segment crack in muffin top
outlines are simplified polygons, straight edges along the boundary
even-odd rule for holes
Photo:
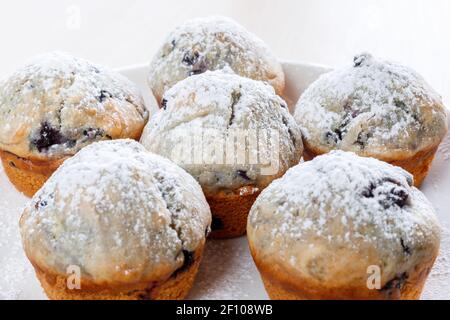
[[[276,95],[273,88],[267,84],[239,76],[227,70],[211,71],[185,79],[174,86],[164,96],[164,108],[151,119],[142,136],[141,143],[151,151],[171,159],[183,167],[198,180],[207,194],[221,191],[233,192],[242,187],[249,186],[264,188],[275,178],[280,176],[290,167],[299,162],[303,151],[303,147],[300,130],[288,110],[286,102]],[[275,151],[279,169],[269,175],[261,174],[261,170],[266,164],[261,161],[253,163],[249,161],[250,157],[261,159]],[[244,163],[237,161],[229,162],[229,156],[238,158],[240,153],[231,154],[227,151],[242,150],[246,156]],[[225,149],[229,145],[227,140],[243,132],[245,140],[232,140],[236,149]],[[255,134],[259,145],[250,145],[252,129]],[[179,155],[188,155],[190,159],[180,159]],[[267,149],[263,149],[262,144],[266,142]],[[217,146],[224,147],[217,151]],[[277,145],[271,143],[276,139]]]
[[[433,207],[421,192],[413,186],[413,177],[402,169],[372,158],[364,158],[348,152],[334,151],[290,169],[282,178],[275,181],[264,190],[251,209],[248,228],[249,237],[258,254],[272,261],[282,261],[292,268],[303,272],[308,269],[307,262],[320,260],[329,265],[322,265],[327,270],[339,270],[344,268],[362,267],[362,275],[366,274],[365,268],[371,265],[379,265],[385,274],[385,281],[393,278],[399,271],[404,272],[411,269],[420,261],[439,248],[440,228]],[[355,266],[347,267],[352,260],[346,261],[344,256],[361,259],[354,262]],[[343,281],[354,276],[347,274],[333,281]]]
[[[0,148],[21,157],[39,160],[57,159],[72,155],[88,144],[100,140],[127,138],[138,139],[148,119],[148,113],[141,94],[136,85],[121,75],[109,69],[61,52],[51,52],[37,57],[5,79],[0,82]]]
[[[447,131],[447,113],[440,96],[429,86],[421,76],[409,68],[392,62],[380,60],[366,53],[355,57],[353,67],[333,71],[323,75],[306,90],[298,102],[294,116],[301,128],[306,144],[320,153],[324,153],[336,148],[366,156],[372,156],[385,160],[390,160],[399,157],[409,157],[424,149],[435,146],[440,143]]]

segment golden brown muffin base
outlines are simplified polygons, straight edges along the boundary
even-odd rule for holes
[[[213,218],[211,238],[220,239],[225,239],[239,237],[246,234],[247,222],[248,215],[251,208],[259,195],[261,191],[259,189],[251,187],[244,187],[239,190],[238,193],[219,193],[213,196],[207,195],[206,198],[210,206]]]
[[[81,290],[69,290],[67,287],[67,276],[48,273],[39,268],[33,263],[36,273],[41,285],[49,299],[54,300],[180,300],[185,299],[193,285],[201,262],[204,248],[204,243],[194,252],[194,261],[186,270],[175,272],[170,278],[165,281],[159,282],[145,282],[128,285],[117,285],[111,284],[102,286],[88,281],[81,281]]]
[[[266,290],[271,300],[419,300],[424,286],[424,285],[434,263],[435,258],[428,262],[416,267],[414,271],[409,273],[403,285],[392,285],[388,288],[377,290],[375,289],[371,290],[366,287],[357,286],[350,283],[348,286],[342,287],[327,282],[327,286],[323,285],[318,285],[316,281],[313,283],[310,279],[300,278],[291,274],[278,265],[269,263],[265,264],[255,253],[251,247],[252,254],[255,262],[259,270]]]
[[[414,184],[417,188],[421,186],[429,171],[431,167],[431,165],[439,146],[435,146],[422,150],[415,154],[414,156],[402,159],[378,159],[387,162],[391,164],[402,168],[410,173],[414,176]],[[324,154],[324,153],[305,144],[304,159],[305,161],[309,161],[320,155]]]
[[[59,167],[67,158],[59,159],[58,160],[44,161],[28,160],[17,156],[11,153],[4,151],[0,151],[0,157],[2,161],[5,172],[11,182],[17,190],[29,197],[32,197],[44,184],[48,179]]]

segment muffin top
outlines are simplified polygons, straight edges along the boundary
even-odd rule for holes
[[[400,158],[409,158],[418,152],[438,145],[447,132],[447,114],[440,97],[425,81],[420,75],[408,68],[391,62],[379,60],[367,53],[355,57],[353,67],[334,71],[323,75],[305,91],[298,102],[294,116],[302,131],[306,145],[317,153],[325,153],[333,149],[351,151],[363,156],[371,156],[388,161]]]
[[[171,159],[184,168],[199,181],[207,195],[219,192],[239,192],[240,188],[248,186],[264,189],[274,178],[281,176],[287,169],[300,161],[303,149],[301,134],[284,101],[276,95],[273,88],[267,84],[222,71],[209,71],[204,74],[193,76],[182,81],[173,87],[164,95],[163,102],[164,108],[152,118],[143,133],[141,142],[148,150]]]
[[[161,102],[163,93],[181,80],[192,75],[200,74],[208,70],[217,70],[229,66],[235,73],[252,79],[266,81],[272,85],[280,95],[284,88],[284,75],[281,65],[270,51],[264,42],[231,19],[218,16],[204,18],[198,18],[187,22],[179,26],[170,33],[151,63],[149,79],[149,83],[156,97]]]
[[[20,224],[25,251],[33,264],[52,274],[66,274],[67,267],[73,265],[81,268],[83,278],[96,283],[130,283],[163,280],[182,267],[186,258],[203,244],[210,225],[211,215],[209,207],[198,183],[186,172],[168,160],[148,152],[137,142],[130,140],[101,141],[89,145],[63,164],[34,197],[24,211]]]
[[[138,139],[148,119],[148,112],[145,107],[143,99],[137,87],[126,78],[111,70],[63,53],[55,52],[39,56],[0,83],[0,149],[10,152],[20,157],[37,160],[60,159],[74,154],[87,144],[100,140],[126,138]]]
[[[260,195],[251,210],[248,225],[248,236],[255,256],[267,265],[278,266],[294,278],[307,279],[321,285],[336,285],[337,287],[351,283],[365,286],[368,275],[366,270],[370,266],[378,266],[381,271],[383,286],[398,277],[405,276],[419,264],[432,261],[437,253],[440,239],[440,229],[432,207],[423,194],[413,186],[413,177],[402,169],[372,158],[364,158],[351,153],[340,151],[334,151],[290,169],[283,178],[275,181]]]

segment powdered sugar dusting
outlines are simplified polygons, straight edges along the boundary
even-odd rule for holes
[[[247,241],[244,238],[224,241],[208,240],[208,244],[200,271],[191,297],[195,299],[207,299],[211,298],[230,299],[246,298],[255,299],[263,299],[267,298],[258,273],[249,254]],[[32,268],[25,256],[20,250],[21,246],[17,222],[23,207],[28,200],[17,192],[8,181],[0,164],[0,268],[1,272],[0,283],[0,299],[46,299],[37,281]],[[450,186],[450,179],[448,167],[448,161],[444,161],[444,152],[438,152],[429,176],[424,185],[424,191],[437,209],[441,222],[449,221],[449,206],[447,192]],[[443,224],[441,253],[427,282],[423,296],[424,299],[450,299],[448,287],[450,280],[448,261],[450,261],[450,235],[448,222]],[[5,274],[3,270],[14,270]],[[14,259],[5,258],[8,256]],[[136,77],[136,81],[141,78]],[[246,271],[241,272],[241,268]],[[25,270],[24,274],[20,270]]]
[[[203,241],[211,220],[209,208],[197,182],[185,172],[169,161],[148,152],[136,142],[129,140],[115,140],[117,141],[96,143],[85,148],[72,158],[66,161],[35,196],[25,210],[21,231],[26,248],[36,262],[62,273],[70,265],[81,265],[85,273],[96,280],[109,280],[118,273],[127,279],[133,276],[138,277],[151,275],[159,270],[161,266],[170,266],[172,272],[182,264],[184,257],[181,250],[194,252]]]
[[[402,238],[404,243],[412,248],[419,247],[440,234],[433,208],[420,191],[412,186],[412,176],[404,170],[374,159],[357,157],[355,154],[335,151],[290,169],[284,177],[276,181],[265,190],[255,203],[250,214],[250,223],[256,231],[260,225],[271,226],[272,232],[268,237],[274,241],[279,238],[302,242],[309,237],[318,237],[334,244],[339,243],[349,248],[358,247],[361,242],[369,243],[384,252],[397,252],[400,247],[398,239]],[[291,241],[282,241],[288,246]]]
[[[219,70],[229,66],[235,73],[252,79],[264,81],[275,84],[276,88],[284,87],[284,77],[281,66],[263,41],[229,18],[218,16],[193,19],[179,26],[167,36],[164,44],[151,63],[149,79],[150,85],[158,99],[170,88],[178,82],[192,75],[202,73],[208,70]]]
[[[227,163],[214,153],[205,154],[200,162],[181,163],[176,150],[183,150],[183,153],[194,154],[198,151],[198,143],[202,144],[200,152],[215,145],[224,145],[225,138],[229,135],[243,133],[250,129],[258,130],[260,141],[263,134],[277,136],[277,146],[273,146],[280,161],[279,170],[276,174],[281,174],[300,160],[303,148],[300,130],[288,110],[286,102],[277,95],[272,87],[260,81],[251,80],[226,71],[219,71],[208,71],[203,74],[190,77],[178,83],[164,94],[164,108],[150,120],[142,135],[141,142],[149,150],[173,160],[184,168],[199,181],[206,193],[213,193],[221,189],[234,191],[248,184],[263,188],[274,179],[273,175],[261,175],[259,164],[237,163]],[[257,147],[250,146],[244,141],[244,154],[257,153],[262,157],[264,151],[258,151]],[[200,136],[200,142],[187,145],[185,137],[199,135],[204,129],[204,136]],[[245,171],[249,179],[243,179],[236,174],[238,170]]]
[[[394,63],[378,60],[367,53],[356,57],[353,67],[330,72],[322,76],[306,90],[300,99],[296,108],[295,117],[308,141],[311,145],[326,151],[334,148],[372,155],[384,155],[388,152],[415,153],[423,148],[438,144],[444,136],[447,130],[446,112],[440,96],[428,85],[422,77],[409,68]]]
[[[35,158],[62,157],[66,155],[72,155],[88,144],[96,141],[114,138],[133,138],[140,133],[148,118],[148,113],[138,88],[129,80],[115,71],[63,53],[55,52],[38,56],[0,83],[0,148],[25,158],[31,155]]]

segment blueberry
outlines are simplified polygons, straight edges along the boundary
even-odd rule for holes
[[[194,69],[188,73],[189,76],[198,75],[203,73],[207,70],[203,69]]]
[[[47,206],[48,205],[47,201],[39,199],[35,204],[35,209],[38,210],[39,208],[43,208]]]
[[[172,275],[175,277],[180,273],[181,273],[188,270],[194,263],[195,261],[195,254],[196,253],[185,250],[182,251],[182,252],[184,256],[184,260],[183,265]]]
[[[88,128],[83,131],[83,135],[88,139],[91,140],[95,139],[100,136],[102,136],[104,135],[104,131],[102,129]]]
[[[407,204],[409,197],[409,193],[408,195],[407,191],[403,188],[396,187],[391,189],[391,191],[387,196],[387,201],[402,208]]]
[[[399,182],[394,179],[389,178],[385,178],[380,181],[375,183],[371,181],[370,185],[363,190],[362,195],[367,198],[374,198],[377,190],[379,187],[378,196],[379,202],[386,210],[394,205],[403,208],[408,202],[409,198],[409,194],[407,190]],[[379,188],[386,184],[395,185],[390,188]]]
[[[42,123],[38,133],[35,138],[31,139],[31,144],[37,148],[39,152],[47,151],[50,146],[61,144],[68,140],[61,134],[59,130],[51,126],[48,122]]]
[[[363,131],[359,133],[356,142],[355,140],[355,144],[359,145],[362,149],[365,147],[368,140],[371,136],[371,134]]]
[[[241,98],[241,93],[238,91],[233,91],[231,97],[231,115],[229,121],[229,125],[230,127],[233,123],[235,116],[235,107]]]
[[[163,99],[161,103],[161,107],[163,110],[167,110],[167,105],[168,101],[167,99]]]
[[[295,146],[297,142],[297,141],[295,136],[291,129],[291,128],[288,121],[286,117],[282,116],[282,121],[285,127],[287,128],[289,136],[290,136],[290,140],[292,141]]]
[[[207,63],[205,57],[201,56],[200,55],[197,51],[191,52],[187,51],[184,55],[182,61],[183,64],[193,68],[188,72],[188,76],[191,76],[201,74],[207,71],[208,67],[207,68]]]
[[[237,173],[237,175],[245,180],[249,181],[251,180],[248,176],[246,171],[240,170],[239,170],[235,173]]]
[[[374,183],[370,183],[370,184],[367,188],[366,187],[362,193],[363,196],[367,198],[374,198],[374,190],[376,189],[376,185]]]
[[[97,98],[100,102],[104,102],[106,99],[111,98],[114,96],[109,92],[106,90],[101,90],[100,94]]]
[[[362,57],[355,57],[354,60],[354,67],[360,67],[362,65],[363,61],[361,58]]]
[[[197,63],[200,56],[198,52],[196,51],[192,52],[188,51],[184,54],[182,61],[182,63],[188,66],[192,66],[196,64]]]
[[[339,137],[336,132],[330,131],[329,131],[325,133],[325,138],[329,144],[335,144],[339,141]]]
[[[182,268],[183,270],[187,270],[195,261],[195,253],[193,252],[188,251],[183,249],[184,261]]]
[[[351,104],[347,102],[342,108],[346,111],[338,127],[333,130],[326,133],[325,137],[330,144],[337,143],[337,142],[342,140],[346,134],[348,130],[348,127],[352,120],[361,114],[361,111],[356,109],[356,110],[352,109],[352,105]]]
[[[407,255],[411,255],[411,251],[410,247],[406,245],[403,238],[400,239],[401,246],[403,250],[403,252]]]
[[[404,109],[402,110],[408,111],[405,102],[402,101],[398,99],[394,99],[394,104],[397,108]]]
[[[343,126],[340,127],[335,129],[333,132],[335,134],[337,141],[341,141],[343,138],[346,132],[346,131],[345,127],[341,127]]]

